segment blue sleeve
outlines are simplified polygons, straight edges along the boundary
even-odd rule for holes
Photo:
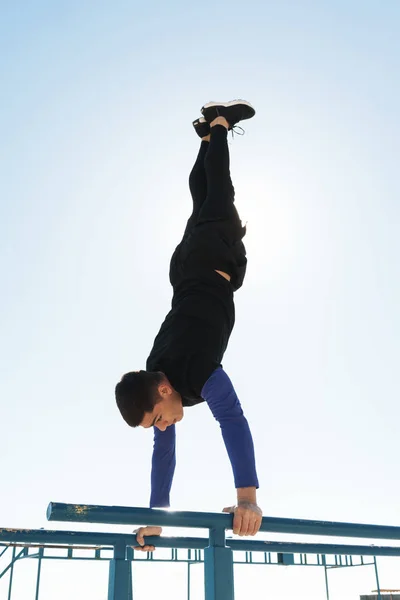
[[[175,425],[171,425],[163,432],[154,426],[154,441],[152,461],[151,480],[151,487],[150,508],[166,508],[170,506],[170,492],[172,484],[176,463],[175,443],[176,439]]]
[[[206,401],[212,412],[215,419],[219,422],[223,438],[229,457],[232,466],[236,488],[259,486],[256,470],[254,446],[248,422],[243,413],[240,402],[228,376],[220,366],[212,374],[203,387],[201,394]]]

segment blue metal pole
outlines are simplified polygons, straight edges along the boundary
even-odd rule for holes
[[[109,577],[108,600],[132,600],[132,579],[131,562],[126,560],[126,546],[123,542],[115,545],[113,558],[110,562],[109,571]]]
[[[126,560],[128,561],[129,569],[129,576],[128,574],[129,582],[129,587],[128,591],[129,593],[128,598],[129,600],[133,600],[133,583],[132,574],[133,576],[132,562],[134,558],[134,552],[133,548],[130,546],[126,548]]]
[[[145,523],[150,526],[156,525],[176,527],[188,527],[210,529],[232,529],[233,521],[233,515],[218,513],[211,513],[180,511],[173,512],[143,508],[111,506],[85,505],[79,505],[50,502],[47,512],[47,519],[53,521],[66,521],[132,525],[139,523]],[[307,520],[264,517],[260,529],[262,531],[297,534],[385,539],[400,539],[400,527],[379,525]]]
[[[191,564],[189,561],[187,564],[187,600],[190,600],[191,592]]]
[[[209,546],[204,551],[205,587],[205,600],[234,600],[234,583],[233,560],[233,550],[225,545],[225,529],[217,528],[219,529],[210,529],[209,540]]]
[[[326,593],[326,599],[329,600],[329,594],[328,575],[328,571],[326,565],[326,558],[327,557],[323,556],[324,569],[325,573],[325,577]]]
[[[9,587],[8,596],[8,600],[11,600],[12,588],[13,579],[14,565],[16,553],[16,549],[17,548],[13,547],[12,558],[12,562],[10,572]]]
[[[37,576],[36,591],[35,600],[39,600],[40,584],[42,560],[44,553],[44,548],[40,548],[39,550],[38,557],[38,567]]]
[[[133,600],[133,591],[132,572],[132,562],[130,561],[128,561],[128,577],[127,575],[128,583],[128,593],[127,600]]]
[[[400,556],[400,547],[336,544],[320,544],[289,542],[265,541],[244,538],[234,540],[228,539],[225,544],[235,551],[245,551],[269,553],[295,553],[337,555],[378,556]],[[137,545],[136,535],[132,534],[54,530],[0,529],[0,542],[17,543],[61,544],[90,545],[114,547],[117,543],[122,543],[129,547]],[[149,536],[145,538],[145,543],[160,548],[192,549],[198,551],[207,547],[209,542],[208,538]],[[11,563],[0,575],[5,574],[11,567]]]
[[[379,578],[378,573],[378,569],[376,557],[374,555],[374,563],[376,579],[377,584],[378,600],[381,600],[382,597],[381,596]]]

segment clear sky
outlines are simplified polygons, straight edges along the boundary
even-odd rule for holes
[[[187,179],[200,144],[191,124],[206,101],[244,98],[253,104],[258,114],[243,125],[247,134],[230,140],[232,174],[239,212],[247,225],[248,274],[243,288],[236,294],[237,323],[222,365],[235,385],[253,433],[260,482],[259,501],[265,515],[399,525],[400,272],[399,210],[400,2],[392,0],[201,2],[57,2],[40,1],[0,4],[0,267],[1,527],[47,527],[45,512],[48,501],[148,506],[152,434],[127,427],[115,407],[114,386],[125,371],[143,368],[154,338],[170,306],[169,261],[192,208]],[[219,428],[204,404],[188,410],[178,427],[177,469],[172,494],[173,509],[219,511],[236,500],[233,479]],[[271,590],[275,598],[323,598],[323,572],[246,568],[237,575],[237,599],[258,598],[259,589]],[[45,564],[43,599],[105,599],[106,571],[95,564],[91,580],[80,566]],[[185,599],[185,587],[179,570],[154,566],[138,579],[138,588],[150,598]],[[354,600],[375,587],[372,569],[333,572],[331,600]],[[400,588],[399,564],[382,560],[381,586]],[[33,597],[27,577],[17,600]]]

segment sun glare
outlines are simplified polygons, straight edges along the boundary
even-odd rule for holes
[[[245,244],[254,269],[254,264],[258,268],[267,269],[270,274],[279,273],[290,268],[291,261],[295,246],[295,235],[296,225],[293,215],[290,211],[291,203],[291,192],[286,188],[254,179],[250,180],[242,180],[239,187],[244,191],[238,194],[237,207],[243,224],[247,224],[247,234],[245,238]],[[240,198],[246,199],[240,202]]]

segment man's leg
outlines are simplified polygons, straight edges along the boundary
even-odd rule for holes
[[[190,232],[196,223],[202,206],[207,198],[207,178],[204,164],[207,151],[208,151],[210,139],[210,134],[202,139],[201,144],[196,161],[189,176],[189,186],[193,202],[193,208],[191,216],[188,220],[184,234],[184,238]]]
[[[169,274],[170,283],[174,286],[179,278],[179,273],[180,251],[181,245],[191,232],[198,221],[200,211],[207,197],[207,180],[204,163],[206,154],[209,148],[210,134],[202,139],[199,151],[195,162],[189,176],[189,185],[193,203],[192,213],[187,222],[183,237],[181,241],[176,248],[171,258]]]
[[[238,213],[234,204],[235,193],[230,174],[230,160],[227,139],[229,125],[224,117],[218,117],[211,124],[211,130],[209,147],[204,162],[207,185],[207,196],[202,205],[199,215],[199,223],[211,221],[226,221],[234,227],[241,227],[241,222]]]
[[[227,139],[229,124],[225,117],[218,117],[210,123],[211,129],[209,148],[205,158],[205,167],[207,182],[207,197],[201,208],[197,224],[200,226],[216,228],[225,248],[229,248],[229,261],[222,260],[222,255],[215,254],[215,264],[227,264],[227,268],[221,270],[231,276],[231,282],[235,291],[241,287],[245,276],[247,263],[246,252],[242,239],[246,232],[246,228],[242,224],[234,203],[235,197],[235,192],[230,173],[230,160]],[[208,251],[213,252],[212,247]]]

